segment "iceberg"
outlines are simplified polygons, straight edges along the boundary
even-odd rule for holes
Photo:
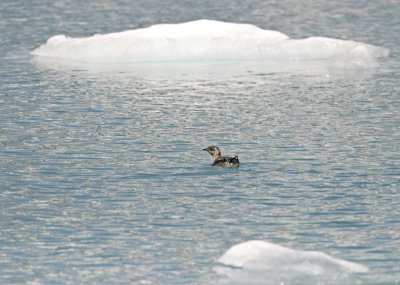
[[[313,37],[302,39],[291,39],[286,35],[277,31],[265,30],[250,24],[230,23],[212,20],[198,20],[190,22],[174,24],[160,24],[145,28],[107,34],[97,34],[90,37],[80,38],[74,38],[63,35],[57,35],[49,38],[45,44],[33,50],[30,54],[41,57],[54,58],[63,60],[96,63],[132,63],[179,62],[249,61],[266,64],[271,63],[282,65],[288,65],[292,63],[321,62],[327,65],[333,65],[368,68],[377,66],[377,58],[389,56],[389,49],[354,41],[344,40],[322,37]]]
[[[255,240],[245,242],[235,245],[228,250],[218,261],[220,265],[214,269],[219,275],[224,277],[224,283],[231,284],[337,284],[355,284],[352,275],[358,273],[366,273],[369,269],[363,265],[332,257],[322,252],[297,250],[292,249],[264,241]]]

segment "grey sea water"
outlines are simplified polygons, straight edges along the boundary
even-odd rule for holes
[[[397,1],[115,1],[0,1],[0,284],[214,284],[219,282],[213,269],[221,255],[234,244],[255,239],[303,250],[316,250],[370,267],[369,272],[352,280],[357,284],[400,284],[400,63],[399,59],[400,7]],[[56,33],[82,37],[149,26],[153,24],[190,21],[203,18],[255,24],[265,29],[277,30],[295,38],[322,36],[359,41],[389,48],[392,55],[380,62],[380,68],[359,71],[319,72],[266,72],[232,64],[223,68],[205,64],[186,66],[160,65],[119,68],[88,66],[70,66],[56,62],[37,61],[29,53]],[[212,144],[219,145],[225,155],[239,155],[241,168],[230,170],[211,168],[210,156],[201,149]],[[334,280],[325,280],[323,284],[341,284]]]

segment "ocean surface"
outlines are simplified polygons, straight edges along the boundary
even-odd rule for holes
[[[288,1],[227,0],[199,1],[142,1],[110,0],[94,1],[2,0],[0,8],[0,284],[322,284],[400,285],[400,52],[400,6],[398,1]],[[63,34],[73,37],[83,37],[146,27],[162,23],[179,23],[199,19],[210,19],[238,23],[248,23],[287,34],[292,38],[322,36],[371,44],[390,49],[390,56],[379,60],[379,67],[353,70],[281,66],[276,70],[235,62],[214,63],[208,62],[101,65],[73,64],[34,57],[30,53],[54,35]],[[221,271],[221,257],[233,246],[253,240],[268,242],[276,254],[283,247],[293,249],[273,270],[265,265],[271,256],[256,250],[249,266],[228,266]],[[318,268],[331,269],[323,254],[368,268],[368,272],[324,273],[307,271],[310,260],[304,251],[318,252]],[[240,169],[211,168],[211,157],[201,149],[210,145],[219,145],[223,155],[238,155],[241,163]],[[279,269],[305,256],[301,263],[307,270]]]

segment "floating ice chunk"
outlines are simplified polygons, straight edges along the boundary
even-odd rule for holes
[[[338,62],[349,65],[353,64],[360,67],[373,67],[377,65],[376,58],[388,56],[389,52],[387,49],[353,41],[349,41],[320,37],[314,37],[303,39],[291,39],[286,35],[277,31],[265,30],[249,24],[239,24],[208,20],[199,20],[190,22],[177,24],[161,24],[145,28],[83,38],[72,38],[61,35],[51,37],[47,43],[32,51],[33,55],[86,62],[128,63],[169,61],[173,62],[186,61],[239,61],[278,62],[286,65],[292,62],[317,61],[333,65]]]
[[[227,277],[227,283],[243,282],[247,284],[250,280],[252,284],[343,284],[348,280],[352,273],[365,273],[369,269],[363,265],[331,257],[323,252],[295,250],[271,243],[260,241],[249,241],[232,246],[219,260],[220,266],[216,267],[216,271],[221,275]]]

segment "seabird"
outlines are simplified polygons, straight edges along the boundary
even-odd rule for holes
[[[239,167],[240,163],[239,162],[238,156],[232,157],[223,157],[222,158],[220,149],[216,146],[210,146],[202,150],[206,151],[211,154],[212,158],[213,158],[213,162],[212,166],[228,167],[231,168],[235,167]]]

